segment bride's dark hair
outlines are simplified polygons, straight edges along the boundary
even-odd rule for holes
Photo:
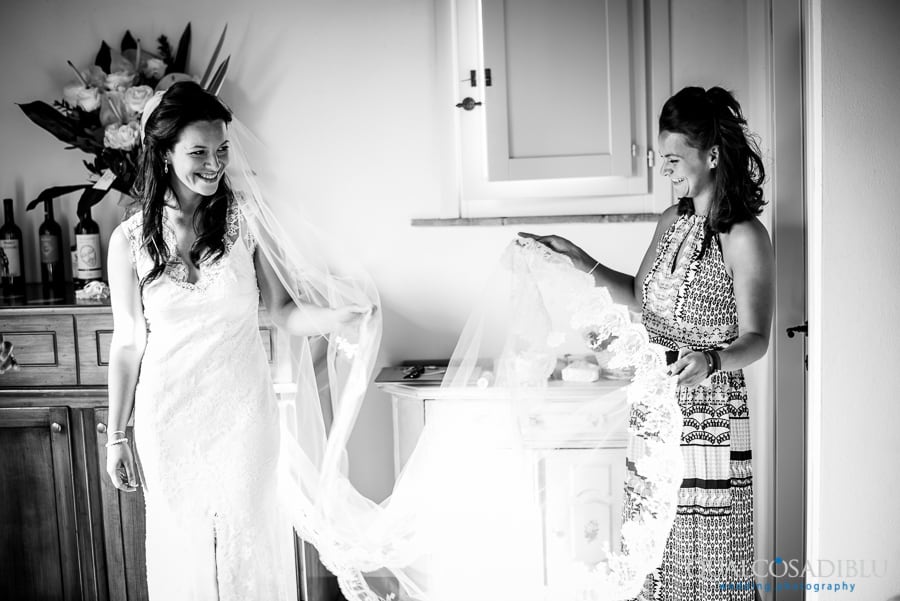
[[[740,105],[731,93],[720,87],[705,89],[698,87],[686,87],[670,98],[663,107],[659,120],[659,131],[684,134],[689,145],[702,151],[708,151],[714,146],[718,147],[717,166],[714,171],[715,190],[709,211],[708,228],[715,233],[730,231],[732,225],[749,219],[760,214],[764,205],[762,185],[765,179],[765,172],[759,149],[754,136],[749,133]],[[685,198],[679,205],[679,214],[692,211],[694,206]]]
[[[146,122],[142,149],[133,192],[142,204],[143,220],[142,243],[155,265],[140,282],[140,289],[160,276],[175,249],[167,248],[163,236],[163,216],[169,176],[166,172],[166,155],[174,146],[185,127],[196,122],[221,120],[228,124],[233,119],[230,110],[214,96],[192,81],[176,82],[166,91]],[[202,199],[193,216],[193,225],[198,235],[191,248],[189,258],[196,265],[203,261],[216,261],[225,254],[226,221],[228,206],[233,200],[233,194],[227,179],[223,176],[215,193]]]

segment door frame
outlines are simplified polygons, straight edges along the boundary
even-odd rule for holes
[[[805,552],[807,561],[815,561],[821,558],[819,530],[821,508],[819,498],[821,468],[820,463],[821,453],[822,345],[822,276],[823,272],[822,253],[822,170],[823,158],[822,135],[822,0],[801,0],[803,19],[802,26],[804,41],[804,178],[806,190],[807,254],[807,314],[809,325],[807,340],[808,362],[806,412],[806,474],[805,524],[806,530]],[[814,600],[821,597],[818,593],[809,591],[806,600]]]

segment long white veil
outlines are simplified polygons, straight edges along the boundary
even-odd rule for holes
[[[650,344],[643,326],[565,258],[530,240],[517,239],[510,244],[489,280],[483,300],[464,329],[419,440],[386,501],[376,504],[358,492],[348,478],[346,447],[373,372],[381,334],[380,310],[355,329],[323,334],[325,370],[319,369],[310,339],[293,340],[296,392],[282,419],[280,487],[282,503],[299,535],[316,547],[324,564],[337,576],[346,599],[372,601],[470,599],[512,600],[625,599],[635,596],[647,573],[658,565],[675,514],[676,492],[681,482],[680,413],[661,347]],[[254,171],[269,163],[265,148],[236,120],[229,126],[233,153],[227,173],[251,233],[295,301],[323,306],[378,304],[378,294],[370,278],[315,231],[293,200],[268,194],[266,173]],[[633,375],[633,380],[590,380],[599,368],[590,358],[597,352],[609,375]],[[328,408],[334,417],[326,428]]]

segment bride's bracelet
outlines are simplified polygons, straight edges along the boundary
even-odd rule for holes
[[[124,444],[128,442],[128,438],[124,437],[122,437],[107,442],[105,445],[106,448],[110,448],[113,446],[119,445],[120,444]]]

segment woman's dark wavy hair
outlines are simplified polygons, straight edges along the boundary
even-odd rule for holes
[[[157,107],[153,110],[146,123],[143,142],[133,192],[142,204],[143,220],[142,243],[155,265],[139,284],[141,289],[161,275],[175,250],[167,247],[163,235],[163,221],[165,201],[170,176],[165,171],[166,153],[172,149],[185,127],[196,122],[221,120],[228,124],[232,119],[231,111],[214,96],[192,81],[176,82],[166,91]],[[188,256],[195,265],[203,261],[220,259],[225,253],[226,218],[228,206],[233,200],[233,194],[227,179],[223,176],[215,193],[202,199],[193,216],[193,225],[198,234]]]
[[[684,134],[689,145],[702,151],[708,151],[714,146],[718,147],[717,166],[714,170],[715,188],[706,225],[712,233],[729,232],[733,224],[745,221],[760,214],[764,205],[762,185],[765,179],[765,171],[755,136],[749,132],[740,105],[730,92],[720,87],[705,89],[698,87],[686,87],[670,98],[663,107],[659,120],[659,131]],[[678,212],[682,214],[693,211],[693,203],[688,199],[681,199]]]

